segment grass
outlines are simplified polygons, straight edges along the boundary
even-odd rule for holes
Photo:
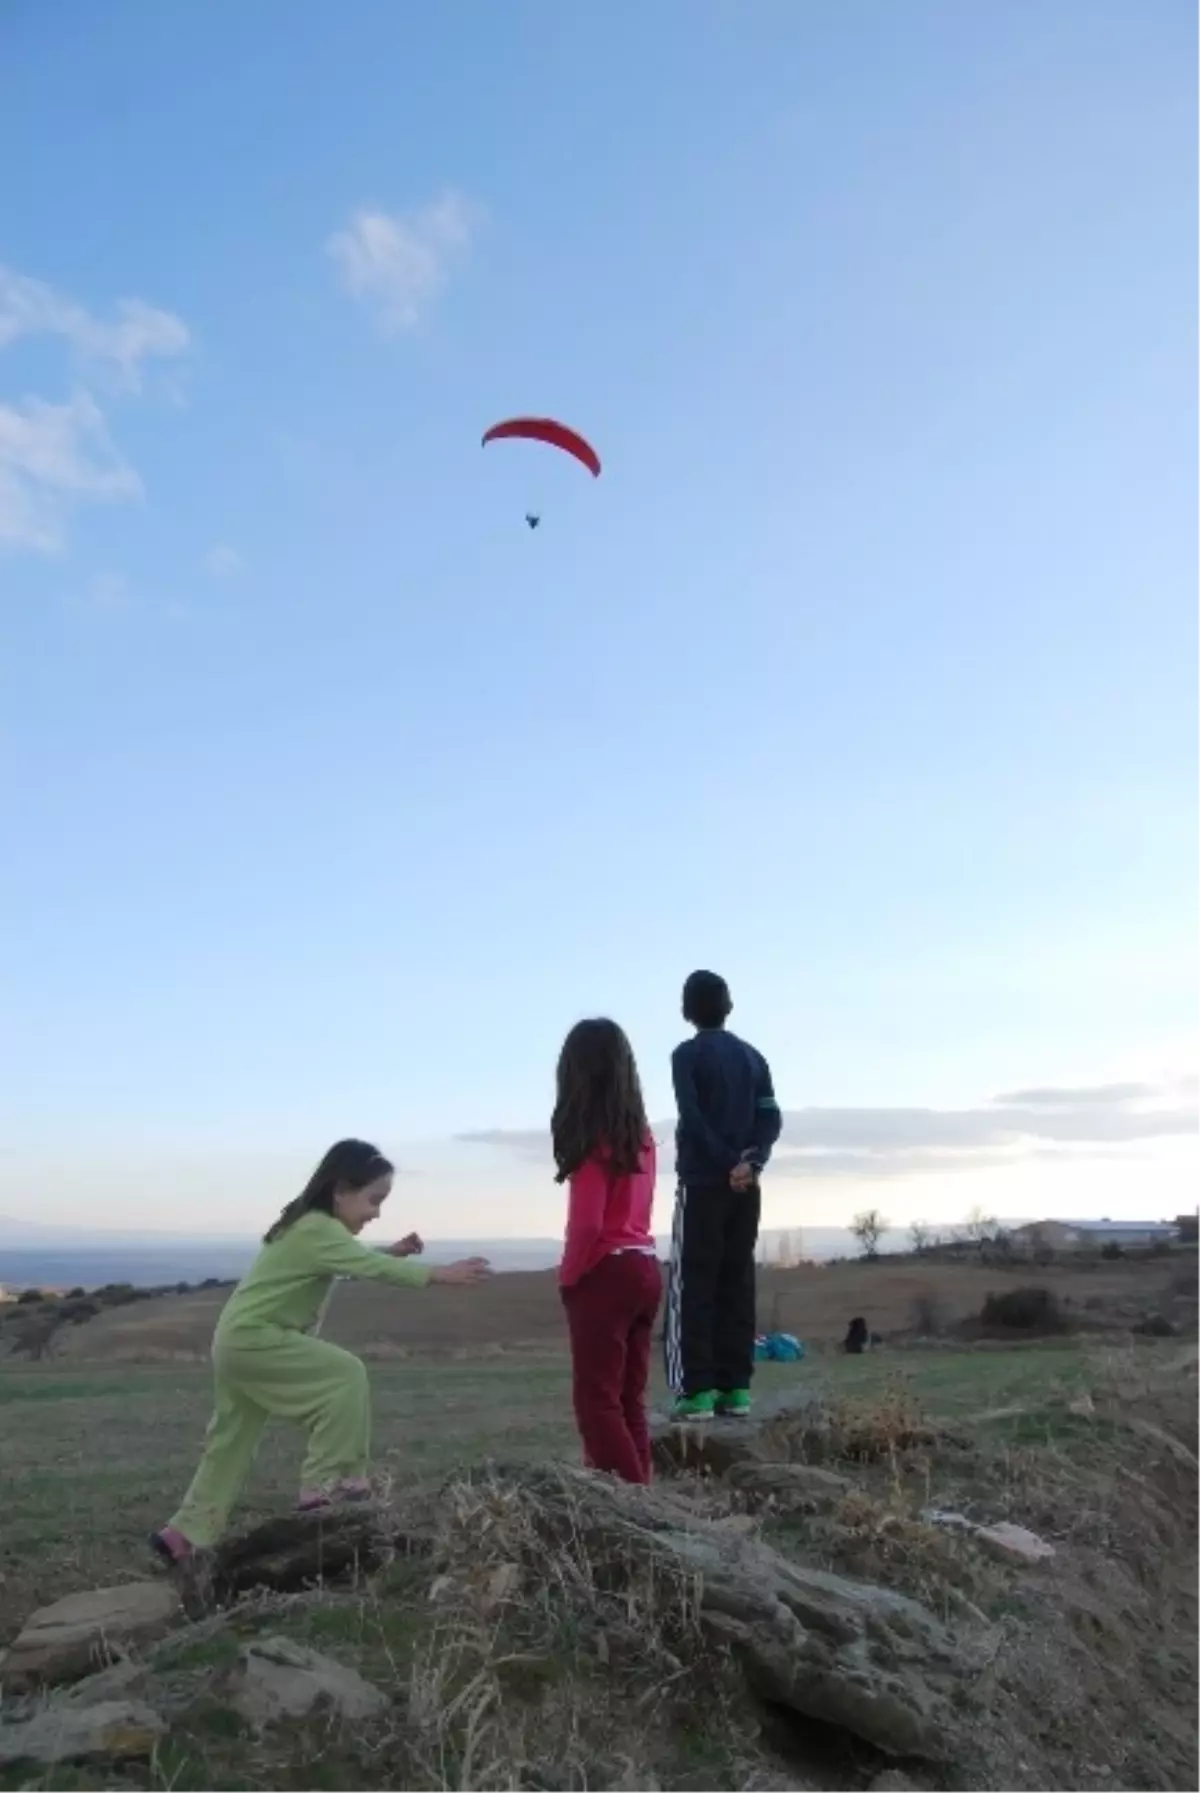
[[[1189,1736],[1162,1743],[1193,1688],[1191,1659],[1179,1644],[1191,1621],[1167,1610],[1182,1576],[1179,1489],[1194,1506],[1194,1485],[1177,1458],[1141,1445],[1128,1426],[1075,1398],[1148,1378],[1129,1411],[1144,1420],[1147,1391],[1177,1348],[1148,1342],[1111,1349],[1070,1338],[1011,1348],[938,1348],[811,1356],[799,1366],[764,1366],[761,1388],[811,1387],[816,1425],[801,1417],[782,1453],[805,1459],[813,1433],[853,1486],[828,1513],[802,1516],[763,1507],[748,1520],[787,1556],[913,1593],[950,1622],[968,1608],[1000,1625],[1006,1722],[1063,1731],[1062,1758],[1093,1745],[1120,1785],[1192,1786]],[[596,1656],[596,1630],[541,1563],[524,1597],[496,1614],[486,1596],[492,1574],[516,1554],[514,1508],[490,1508],[463,1481],[436,1499],[462,1573],[449,1605],[434,1596],[427,1563],[399,1560],[370,1587],[235,1613],[227,1631],[184,1641],[170,1665],[191,1704],[153,1763],[119,1784],[147,1788],[370,1786],[861,1786],[844,1763],[785,1770],[756,1729],[721,1653],[672,1636],[672,1601],[661,1588],[624,1589],[630,1608],[612,1655]],[[0,1369],[5,1506],[0,1533],[0,1644],[33,1609],[60,1594],[146,1574],[145,1533],[171,1510],[193,1469],[209,1410],[209,1376],[200,1366],[90,1368],[77,1363]],[[485,1460],[578,1459],[565,1353],[406,1361],[372,1365],[377,1467],[400,1484],[420,1484]],[[256,1739],[230,1718],[219,1681],[245,1635],[264,1626],[334,1655],[397,1693],[396,1719],[378,1733],[334,1736],[322,1720]],[[1010,1517],[1055,1539],[1061,1553],[1052,1572],[1025,1576],[919,1518],[925,1504],[952,1505],[983,1519]],[[291,1504],[303,1443],[292,1429],[270,1428],[238,1520],[254,1520]],[[1074,1686],[1091,1674],[1110,1723],[1076,1721]],[[53,1786],[80,1790],[114,1785],[104,1769],[55,1770]],[[1036,1785],[1098,1785],[1073,1767]],[[0,1788],[51,1785],[0,1773]]]
[[[86,1375],[76,1366],[0,1370],[0,1428],[4,1435],[5,1509],[0,1555],[0,1638],[13,1629],[33,1606],[83,1587],[139,1576],[146,1569],[145,1535],[174,1508],[194,1467],[209,1412],[208,1371],[184,1367],[98,1369]],[[412,1361],[372,1367],[377,1467],[402,1481],[497,1454],[512,1459],[577,1455],[565,1356],[550,1355],[513,1362],[500,1357],[457,1363]],[[811,1358],[799,1366],[764,1366],[760,1386],[767,1388],[803,1381],[849,1397],[867,1397],[900,1374],[932,1415],[950,1421],[1083,1386],[1093,1359],[1079,1346],[1053,1344],[1012,1351],[938,1351]],[[302,1448],[298,1433],[282,1425],[269,1428],[242,1510],[243,1519],[264,1516],[292,1502]],[[1010,1425],[1044,1429],[1045,1420],[1016,1417]]]

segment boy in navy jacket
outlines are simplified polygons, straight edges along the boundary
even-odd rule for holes
[[[666,1368],[678,1418],[694,1420],[749,1413],[755,1327],[755,1259],[760,1213],[759,1176],[781,1131],[781,1117],[766,1059],[725,1027],[733,1006],[726,982],[714,973],[699,970],[688,977],[683,990],[683,1016],[697,1029],[694,1037],[674,1050],[672,1067],[678,1114],[676,1138],[678,1187],[673,1231],[665,1333]]]

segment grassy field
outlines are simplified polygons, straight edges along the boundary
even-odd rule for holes
[[[366,1787],[621,1787],[866,1788],[881,1766],[878,1754],[820,1729],[773,1737],[732,1659],[697,1636],[684,1588],[652,1623],[592,1585],[589,1568],[535,1555],[527,1596],[497,1614],[487,1602],[497,1534],[512,1520],[511,1494],[478,1492],[484,1461],[578,1460],[564,1351],[528,1347],[455,1360],[424,1355],[373,1364],[377,1469],[390,1479],[398,1511],[434,1511],[446,1530],[435,1561],[401,1560],[369,1586],[238,1609],[147,1667],[151,1702],[173,1712],[170,1738],[147,1764],[57,1769],[43,1780],[0,1771],[0,1788],[147,1789]],[[799,1385],[814,1399],[771,1447],[787,1461],[825,1461],[847,1476],[847,1491],[822,1517],[744,1508],[717,1487],[664,1483],[667,1499],[693,1500],[801,1564],[915,1595],[931,1612],[993,1627],[991,1667],[973,1688],[964,1738],[972,1766],[956,1786],[1180,1788],[1195,1786],[1195,1346],[1176,1339],[1148,1342],[1086,1336],[1004,1348],[941,1345],[848,1358],[832,1349],[762,1373],[762,1393]],[[208,1414],[209,1374],[192,1363],[121,1365],[70,1361],[0,1369],[0,1645],[35,1607],[66,1593],[146,1575],[146,1532],[169,1513],[193,1469]],[[235,1719],[222,1691],[242,1644],[264,1628],[333,1654],[394,1693],[395,1717],[375,1731],[334,1734],[324,1720],[258,1735]],[[1030,1526],[1056,1545],[1053,1564],[1024,1572],[921,1520],[930,1503]],[[303,1443],[295,1431],[270,1428],[239,1518],[248,1522],[291,1505]]]
[[[0,1537],[0,1641],[14,1630],[32,1606],[71,1591],[140,1575],[146,1570],[145,1534],[170,1514],[194,1467],[209,1408],[209,1374],[191,1366],[89,1368],[77,1364],[0,1369],[0,1436],[3,1440],[4,1511]],[[570,1411],[568,1363],[562,1353],[456,1362],[421,1360],[373,1366],[376,1468],[401,1480],[494,1456],[511,1459],[578,1455]],[[909,1389],[933,1414],[953,1421],[1077,1388],[1113,1353],[1064,1343],[1007,1350],[930,1350],[847,1358],[830,1353],[796,1366],[764,1367],[760,1388],[803,1382],[833,1394],[860,1396],[898,1385]],[[241,1514],[247,1520],[286,1507],[293,1499],[302,1446],[299,1434],[281,1425],[269,1428]],[[1017,1415],[995,1422],[1013,1434],[1046,1431],[1044,1421]]]

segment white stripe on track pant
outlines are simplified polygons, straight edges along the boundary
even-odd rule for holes
[[[664,1331],[664,1357],[668,1385],[673,1394],[680,1396],[685,1392],[681,1338],[681,1322],[683,1279],[683,1245],[687,1192],[685,1185],[681,1181],[677,1186],[669,1263]]]

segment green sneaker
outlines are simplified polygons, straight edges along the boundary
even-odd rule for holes
[[[718,1392],[715,1398],[714,1410],[716,1417],[735,1418],[748,1418],[752,1408],[752,1401],[749,1389],[738,1389],[729,1391]]]
[[[711,1420],[714,1416],[716,1398],[712,1390],[689,1396],[682,1396],[675,1402],[671,1417],[675,1422],[693,1422]]]

